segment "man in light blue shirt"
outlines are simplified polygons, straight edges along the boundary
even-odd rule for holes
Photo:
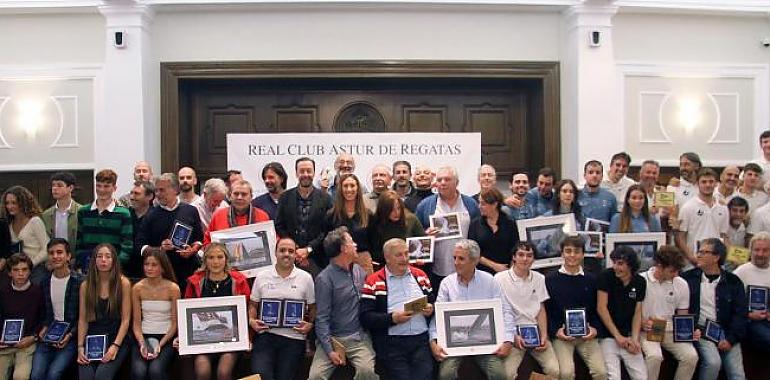
[[[456,244],[453,252],[455,272],[446,277],[441,283],[435,303],[480,300],[501,300],[502,293],[499,285],[490,274],[476,269],[480,256],[480,248],[476,242],[468,239],[461,239]],[[503,360],[510,354],[515,336],[515,315],[508,302],[502,302],[504,329],[503,342],[494,353],[483,355],[473,355],[473,359],[490,380],[501,380],[506,379]],[[434,357],[439,363],[439,380],[457,379],[457,370],[463,357],[449,357],[443,347],[438,344],[436,323],[435,318],[430,325],[430,345]]]
[[[584,174],[585,184],[579,194],[578,199],[584,218],[590,218],[600,220],[604,222],[609,223],[612,217],[617,211],[617,201],[614,195],[608,190],[600,186],[603,178],[603,168],[601,163],[595,160],[591,160],[586,163],[584,167]]]
[[[553,187],[556,180],[554,170],[548,167],[543,167],[538,173],[536,187],[529,190],[526,195],[526,203],[533,204],[535,211],[535,216],[540,216],[553,209]]]

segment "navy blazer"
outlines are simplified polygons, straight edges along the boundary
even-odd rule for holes
[[[733,345],[741,342],[745,335],[748,320],[747,315],[748,309],[743,282],[737,276],[732,273],[722,270],[719,281],[716,288],[716,310],[717,322],[723,328],[726,340]],[[682,273],[681,277],[687,281],[690,292],[690,299],[689,312],[696,316],[696,323],[700,312],[700,288],[703,270],[695,268]]]

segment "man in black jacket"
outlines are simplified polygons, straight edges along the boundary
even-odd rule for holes
[[[295,161],[295,170],[299,185],[284,192],[280,197],[275,225],[278,236],[292,238],[297,244],[296,257],[298,266],[312,274],[314,278],[328,262],[323,252],[322,242],[324,237],[323,228],[326,211],[332,207],[332,199],[326,192],[313,186],[313,179],[315,175],[315,162],[307,157],[301,157]]]
[[[433,299],[431,295],[431,285],[427,276],[423,271],[410,265],[407,244],[403,239],[394,238],[385,242],[383,249],[386,264],[384,268],[368,276],[362,290],[360,309],[360,323],[371,332],[374,347],[380,369],[386,371],[388,379],[395,380],[423,379],[428,380],[432,379],[433,362],[429,347],[428,324],[433,312]],[[420,313],[405,309],[403,304],[423,296],[427,297],[427,303]]]
[[[696,345],[700,355],[699,372],[699,380],[716,380],[724,362],[726,377],[731,380],[736,379],[745,379],[740,343],[744,337],[747,323],[747,307],[743,283],[737,276],[720,268],[725,260],[727,248],[719,239],[709,238],[701,241],[697,254],[697,267],[682,274],[690,290],[690,303],[689,310],[694,316],[703,333]],[[708,339],[707,332],[704,328],[708,322],[719,324],[723,332],[716,342]]]

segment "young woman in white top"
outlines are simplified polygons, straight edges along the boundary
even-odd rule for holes
[[[145,277],[133,286],[132,293],[132,309],[133,313],[132,328],[137,344],[132,348],[131,378],[135,380],[154,379],[167,379],[167,369],[175,354],[172,343],[177,331],[176,301],[180,298],[180,289],[176,283],[174,272],[169,260],[165,253],[157,248],[147,248],[142,256],[144,273]]]
[[[49,274],[46,268],[48,236],[43,221],[39,216],[42,211],[33,194],[23,186],[12,186],[4,192],[0,201],[0,218],[8,220],[12,246],[16,246],[15,252],[23,252],[33,261],[32,273],[30,279],[33,283],[38,284]],[[5,259],[0,259],[0,271],[5,268]]]

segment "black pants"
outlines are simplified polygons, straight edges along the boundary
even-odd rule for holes
[[[428,332],[422,334],[410,336],[387,336],[387,360],[383,368],[389,380],[431,380],[434,364],[430,349]]]
[[[255,336],[251,357],[251,368],[253,373],[260,373],[262,380],[293,380],[300,365],[296,365],[304,358],[306,340],[301,340],[293,339],[270,333],[262,333]]]

